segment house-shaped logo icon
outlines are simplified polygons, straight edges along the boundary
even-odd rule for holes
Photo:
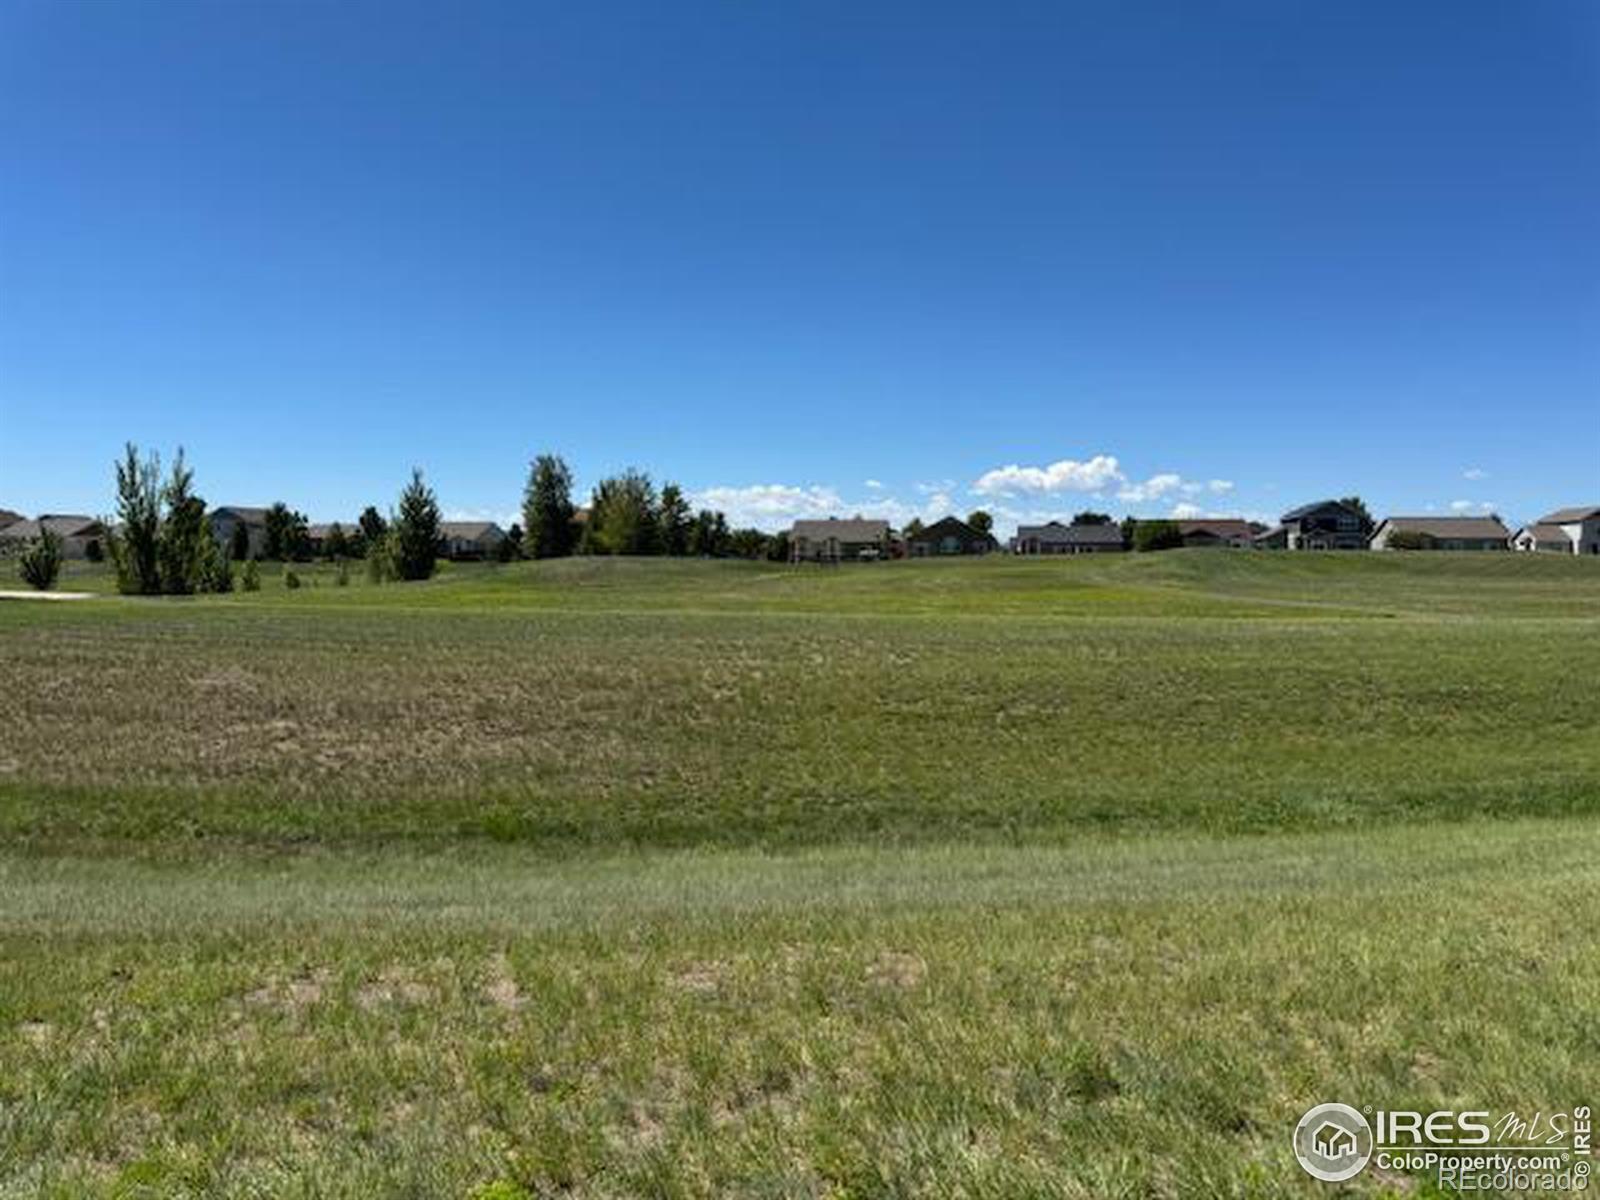
[[[1340,1103],[1316,1104],[1302,1116],[1294,1131],[1293,1144],[1296,1158],[1305,1171],[1316,1179],[1328,1182],[1341,1182],[1352,1178],[1365,1168],[1375,1150],[1372,1128],[1363,1113],[1348,1105]]]
[[[1357,1139],[1352,1131],[1329,1120],[1322,1125],[1314,1132],[1312,1141],[1315,1149],[1327,1159],[1335,1161],[1344,1159],[1357,1153]]]

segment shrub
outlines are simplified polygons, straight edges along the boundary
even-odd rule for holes
[[[1168,520],[1155,520],[1151,521],[1139,521],[1134,530],[1134,546],[1137,551],[1156,551],[1183,547],[1183,538],[1176,523]]]
[[[1393,550],[1425,550],[1433,548],[1433,539],[1423,532],[1411,530],[1401,530],[1393,533],[1388,540],[1388,547]]]
[[[231,593],[234,589],[234,574],[231,561],[213,547],[213,552],[209,557],[202,585],[204,590],[217,594]]]
[[[242,570],[240,582],[242,590],[246,592],[255,592],[260,590],[261,584],[259,568],[256,559],[247,559]]]
[[[297,590],[302,586],[300,578],[296,572],[291,569],[286,569],[283,578],[285,588],[291,590]]]
[[[21,553],[19,560],[19,571],[23,580],[37,590],[44,591],[53,588],[59,575],[61,564],[61,541],[58,535],[48,528],[42,528],[39,536],[31,540]]]
[[[366,557],[366,573],[369,582],[375,585],[391,582],[398,578],[395,562],[395,550],[393,532],[387,532],[368,546]]]

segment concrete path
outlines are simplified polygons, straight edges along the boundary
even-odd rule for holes
[[[94,593],[78,592],[52,592],[32,590],[0,590],[0,600],[40,600],[59,601],[88,600],[94,597]]]

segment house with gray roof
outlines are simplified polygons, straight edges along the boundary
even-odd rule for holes
[[[995,539],[987,533],[981,533],[966,522],[954,516],[949,516],[912,534],[906,533],[906,553],[912,557],[988,554],[997,548]]]
[[[858,518],[850,519],[796,520],[791,528],[789,538],[791,563],[812,562],[872,561],[888,557],[891,550],[891,531],[887,520]]]
[[[105,527],[98,519],[84,515],[56,514],[41,514],[38,518],[14,521],[0,529],[0,552],[9,555],[18,553],[26,544],[39,537],[47,530],[59,539],[62,558],[74,559],[96,557],[104,549]]]
[[[1541,518],[1532,525],[1519,530],[1512,541],[1517,550],[1540,551],[1586,555],[1600,555],[1600,506],[1577,506],[1557,510]]]
[[[1021,555],[1042,555],[1122,552],[1125,548],[1121,528],[1111,523],[1079,524],[1064,524],[1058,521],[1051,521],[1042,525],[1021,525],[1011,543],[1013,553]]]
[[[267,507],[245,506],[221,506],[210,511],[208,517],[217,546],[226,555],[233,556],[237,528],[244,528],[246,541],[244,558],[259,559],[265,550]]]
[[[1290,550],[1366,550],[1368,534],[1365,520],[1359,510],[1339,500],[1324,500],[1301,506],[1283,514],[1280,520],[1280,527],[1257,539],[1257,544],[1271,548],[1281,547]]]
[[[1178,519],[1174,522],[1186,548],[1200,547],[1253,548],[1257,530],[1249,521],[1241,518]]]
[[[440,521],[438,552],[445,557],[460,560],[479,560],[493,557],[507,535],[496,523],[489,521]]]
[[[1510,532],[1497,515],[1484,516],[1453,516],[1387,517],[1377,527],[1369,540],[1369,548],[1376,551],[1399,549],[1483,551],[1497,551],[1510,549]]]

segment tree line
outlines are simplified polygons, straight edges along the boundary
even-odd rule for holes
[[[236,524],[230,546],[219,547],[205,501],[194,491],[192,471],[181,447],[164,478],[158,453],[142,456],[131,442],[116,465],[116,517],[106,531],[107,552],[121,593],[136,595],[181,595],[231,592],[237,584],[249,591],[260,587],[256,560],[250,556],[248,528]],[[370,506],[363,514],[355,535],[372,582],[425,579],[434,573],[438,552],[440,512],[436,497],[415,469],[388,521]],[[309,529],[304,516],[278,503],[265,516],[264,556],[288,562],[309,558]],[[298,577],[286,571],[285,585],[298,587]],[[342,570],[336,582],[349,582]],[[235,563],[243,563],[236,580]]]
[[[592,490],[587,507],[580,510],[573,500],[573,472],[558,454],[541,454],[531,462],[523,499],[521,528],[513,526],[518,556],[541,559],[575,555],[638,555],[764,558],[782,562],[788,558],[788,533],[768,534],[756,528],[731,529],[723,512],[705,508],[693,509],[681,487],[668,481],[657,489],[649,474],[633,468],[601,480]]]

